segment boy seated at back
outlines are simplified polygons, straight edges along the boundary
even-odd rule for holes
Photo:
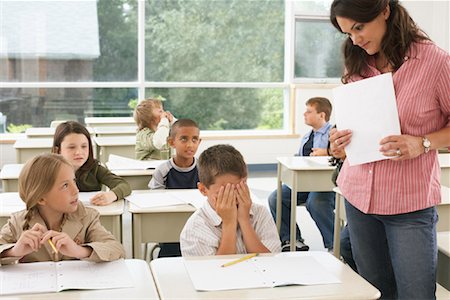
[[[157,167],[149,184],[149,189],[196,189],[199,181],[197,166],[197,160],[194,156],[201,141],[199,136],[200,132],[197,124],[193,120],[187,119],[179,119],[171,127],[168,139],[168,145],[176,150],[176,155],[163,164]],[[166,257],[181,256],[180,243],[159,243],[160,251],[158,257]]]
[[[279,238],[275,224],[267,208],[259,204],[252,203],[248,186],[246,182],[247,176],[247,167],[240,152],[230,145],[216,145],[207,149],[200,155],[198,163],[199,175],[199,181],[198,188],[203,195],[207,197],[207,202],[191,216],[184,227],[180,237],[182,256],[200,256],[234,254],[281,252],[281,247]]]

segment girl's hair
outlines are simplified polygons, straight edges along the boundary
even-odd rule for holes
[[[146,128],[154,129],[158,124],[154,124],[153,111],[156,108],[162,108],[162,101],[155,99],[149,98],[140,102],[135,108],[133,116],[139,130]]]
[[[334,0],[331,6],[330,13],[330,18],[331,22],[338,30],[342,32],[336,18],[341,17],[351,19],[357,22],[367,23],[375,19],[389,4],[390,10],[390,14],[387,20],[387,25],[386,32],[382,40],[380,52],[385,55],[389,63],[393,66],[394,70],[398,70],[403,63],[406,54],[412,43],[425,40],[430,40],[426,34],[420,29],[412,19],[406,9],[400,4],[398,0]],[[358,46],[354,45],[350,37],[343,43],[344,64],[345,62],[346,72],[341,79],[343,83],[347,83],[353,75],[358,75],[365,78],[364,71],[368,65],[367,60],[369,56],[366,51]]]
[[[25,203],[28,211],[25,217],[25,221],[23,226],[23,230],[29,230],[29,221],[30,221],[37,208],[38,201],[42,199],[52,188],[55,183],[58,173],[62,165],[65,164],[72,168],[72,166],[62,155],[51,153],[44,153],[36,156],[25,164],[19,176],[18,183],[19,196]]]
[[[53,142],[52,153],[61,154],[61,144],[66,136],[73,133],[78,134],[83,134],[87,138],[89,147],[89,153],[87,161],[76,171],[76,177],[79,178],[88,172],[97,162],[94,158],[93,154],[93,150],[91,138],[89,133],[87,129],[81,124],[75,121],[68,121],[62,123],[58,125],[55,131]]]

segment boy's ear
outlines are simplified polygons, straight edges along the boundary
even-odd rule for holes
[[[203,196],[207,196],[206,192],[207,190],[206,186],[203,183],[199,182],[197,184],[198,189],[201,193]]]
[[[167,140],[167,144],[168,142],[169,146],[174,147],[174,139],[172,137],[168,137]]]

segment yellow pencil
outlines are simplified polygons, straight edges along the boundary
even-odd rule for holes
[[[49,239],[48,238],[48,242],[53,250],[55,254],[58,254],[58,251],[53,242]]]
[[[227,267],[241,262],[252,258],[259,255],[259,253],[253,253],[246,256],[244,256],[236,260],[223,264],[221,267]]]

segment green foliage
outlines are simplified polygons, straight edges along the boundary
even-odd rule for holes
[[[12,133],[24,133],[27,129],[32,127],[32,125],[28,124],[22,124],[16,125],[12,123],[10,123],[7,127],[7,132]]]
[[[137,98],[135,99],[130,99],[128,103],[128,107],[134,110],[136,107],[138,103],[138,99]]]

